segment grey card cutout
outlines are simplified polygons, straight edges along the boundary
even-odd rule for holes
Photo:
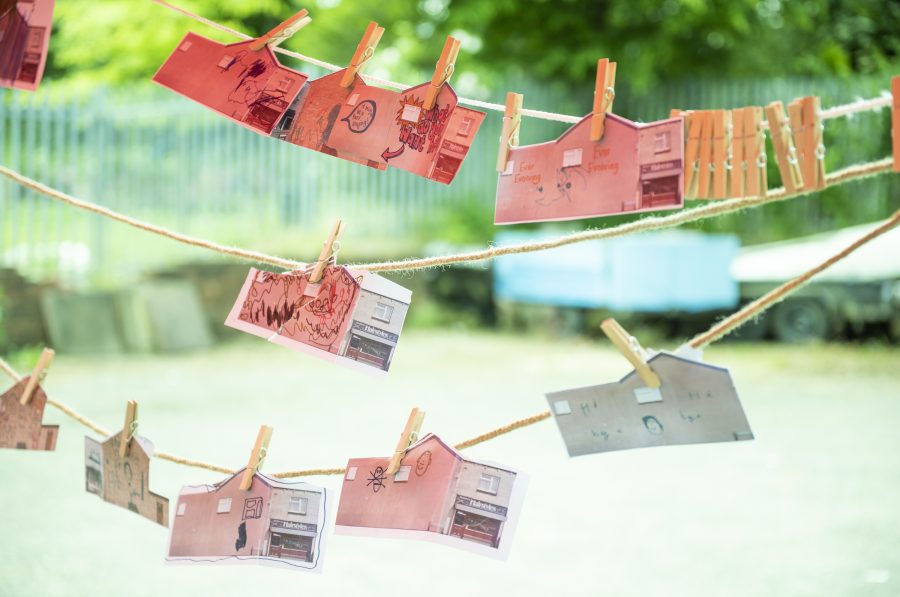
[[[647,361],[663,383],[658,391],[662,399],[652,398],[638,375],[633,371],[618,382],[548,393],[546,397],[570,456],[654,446],[750,440],[753,435],[728,370],[661,351]]]

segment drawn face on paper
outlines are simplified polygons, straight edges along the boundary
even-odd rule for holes
[[[359,134],[365,132],[371,125],[375,118],[377,111],[377,106],[373,100],[363,100],[356,105],[349,115],[340,120],[346,122],[351,132]]]
[[[663,426],[656,417],[652,416],[644,416],[642,419],[644,426],[649,433],[656,435],[661,435],[663,431]]]
[[[278,274],[270,272],[260,272],[249,291],[241,311],[240,319],[262,326],[288,338],[332,352],[336,352],[341,338],[347,327],[350,315],[359,295],[359,284],[343,267],[327,267],[317,294],[313,299],[304,295],[310,274],[300,273]]]
[[[416,463],[416,467],[415,471],[417,476],[423,476],[427,471],[431,463],[432,457],[431,451],[424,451],[418,458]]]

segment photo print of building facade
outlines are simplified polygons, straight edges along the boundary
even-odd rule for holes
[[[547,400],[570,456],[652,446],[750,440],[754,438],[728,370],[666,352],[659,352],[646,361],[662,383],[659,389],[648,389],[634,370],[618,382],[548,393]]]
[[[408,449],[396,474],[386,475],[391,458],[369,458],[351,459],[348,463],[342,487],[336,522],[336,533],[343,534],[383,537],[411,538],[438,542],[502,559],[508,555],[527,484],[527,476],[508,467],[467,459],[435,435],[428,434]]]
[[[133,437],[125,457],[121,457],[119,450],[122,434],[128,432],[124,430],[101,442],[85,436],[85,487],[87,492],[95,494],[104,500],[134,512],[163,526],[168,526],[169,516],[169,499],[150,491],[149,475],[150,461],[154,451],[153,444],[145,438],[138,436]]]
[[[50,451],[55,450],[59,429],[59,425],[46,425],[42,423],[47,396],[39,384],[32,393],[29,401],[24,406],[20,401],[30,378],[26,377],[15,384],[0,396],[0,448]]]
[[[496,198],[495,223],[502,224],[577,219],[644,211],[679,208],[683,206],[683,122],[680,117],[640,125],[613,114],[606,114],[604,135],[600,141],[590,141],[591,115],[586,116],[553,142],[510,147],[506,170],[499,175]]]
[[[368,271],[329,265],[318,287],[309,284],[309,273],[293,272],[281,274],[251,269],[243,287],[226,321],[226,325],[264,338],[272,342],[365,372],[383,376],[390,368],[411,300],[411,292],[401,286]]]
[[[36,90],[42,78],[48,53],[52,24],[54,0],[0,0],[0,87],[8,87],[30,91]]]
[[[325,489],[305,483],[287,483],[256,473],[248,490],[240,490],[243,469],[218,484],[183,487],[178,497],[172,527],[167,561],[174,563],[237,563],[270,565],[290,569],[320,571],[325,543],[324,526],[327,519],[328,497]]]

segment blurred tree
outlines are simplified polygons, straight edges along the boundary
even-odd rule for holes
[[[646,92],[661,80],[689,77],[765,78],[792,75],[838,75],[883,72],[897,67],[900,53],[900,2],[879,0],[519,0],[398,0],[378,3],[362,3],[349,0],[311,0],[306,3],[315,21],[284,46],[338,64],[346,63],[369,19],[388,28],[371,69],[402,80],[429,71],[440,51],[444,35],[453,34],[463,40],[462,71],[475,74],[486,88],[493,78],[523,75],[580,86],[592,83],[597,57],[608,56],[620,62],[630,86]],[[49,76],[120,84],[150,77],[185,32],[192,30],[229,42],[232,38],[149,1],[111,0],[92,4],[89,11],[73,0],[58,0]],[[250,34],[260,35],[301,7],[297,0],[172,0],[177,5]]]

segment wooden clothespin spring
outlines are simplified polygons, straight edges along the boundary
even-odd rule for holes
[[[611,318],[602,322],[601,329],[619,350],[634,367],[637,373],[648,388],[655,389],[661,386],[660,379],[647,363],[646,354],[634,338],[620,324]]]
[[[48,348],[44,348],[41,353],[33,371],[27,382],[20,399],[20,405],[27,405],[30,401],[39,384],[43,382],[47,374],[47,371],[55,355],[55,351]]]
[[[338,219],[333,226],[331,231],[324,244],[317,261],[310,275],[309,284],[317,284],[321,281],[325,269],[334,255],[339,247],[338,240],[343,231],[343,225],[342,220]]]
[[[120,458],[124,458],[128,456],[131,441],[135,437],[138,425],[137,412],[138,406],[136,401],[130,400],[127,405],[125,419],[123,429],[120,434],[119,453]]]
[[[247,465],[244,471],[240,485],[240,490],[250,490],[254,474],[260,470],[265,459],[273,431],[272,427],[263,425],[261,426]]]
[[[592,114],[590,137],[590,141],[601,141],[605,131],[605,114],[611,113],[615,96],[616,62],[610,62],[607,58],[598,59]]]
[[[399,439],[386,473],[388,475],[393,475],[399,470],[403,457],[410,446],[418,440],[419,433],[426,413],[417,408],[413,408]]]
[[[311,22],[311,17],[309,17],[307,9],[303,9],[285,21],[281,23],[264,35],[258,38],[249,46],[252,51],[259,51],[266,47],[275,48]]]
[[[455,64],[460,48],[461,42],[449,35],[446,40],[440,57],[436,64],[436,67],[432,79],[425,96],[422,109],[427,110],[434,108],[439,93],[444,84],[448,82],[454,73],[455,69]]]
[[[506,171],[510,149],[518,145],[519,141],[519,131],[521,124],[521,116],[520,112],[523,104],[523,95],[518,93],[507,92],[506,103],[498,152],[498,158],[496,167],[498,172],[502,173]]]
[[[371,21],[364,34],[362,39],[358,45],[349,65],[345,70],[340,83],[341,87],[347,88],[351,86],[357,74],[363,66],[366,63],[374,56],[375,50],[384,32],[384,28],[378,26],[377,22]]]

